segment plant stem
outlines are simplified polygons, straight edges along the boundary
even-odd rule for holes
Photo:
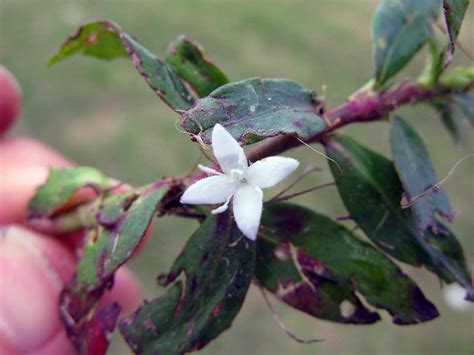
[[[454,89],[442,87],[437,87],[430,89],[423,88],[416,84],[405,81],[397,86],[384,92],[363,91],[353,96],[347,101],[341,105],[327,112],[323,117],[328,123],[327,127],[321,132],[311,137],[304,142],[309,144],[322,141],[326,135],[346,125],[359,122],[369,122],[382,119],[387,114],[406,104],[426,101],[433,98],[446,96],[454,92]],[[278,155],[301,144],[296,137],[289,135],[283,135],[276,137],[267,139],[248,152],[247,156],[250,161],[255,161],[271,155]],[[474,86],[474,80],[463,89],[468,90]]]
[[[327,123],[326,129],[304,141],[289,134],[267,139],[248,152],[247,156],[250,161],[255,161],[271,155],[276,155],[304,144],[309,144],[323,141],[327,135],[346,125],[358,122],[369,122],[379,120],[389,113],[406,104],[425,101],[433,98],[446,96],[454,93],[456,89],[446,88],[441,86],[429,89],[423,88],[416,84],[407,82],[402,82],[397,86],[384,92],[374,92],[369,88],[364,88],[353,95],[343,104],[327,112],[323,117]],[[97,225],[96,214],[100,207],[100,199],[95,199],[57,217],[32,220],[28,222],[33,228],[46,233],[61,234]],[[156,183],[164,183],[174,187],[173,192],[169,197],[169,201],[178,201],[181,190],[206,175],[203,173],[193,174],[180,178],[162,178]],[[200,214],[189,214],[185,211],[177,210],[164,206],[160,213],[170,213],[192,218],[201,218]],[[284,200],[313,190],[314,188],[286,196],[278,195],[268,203]],[[472,81],[462,90],[467,91],[474,87],[474,81]],[[137,193],[150,186],[136,188],[129,187]],[[333,184],[329,183],[316,188],[324,187]]]
[[[325,187],[331,186],[335,185],[335,182],[331,182],[319,185],[288,195],[281,196],[279,195],[276,196],[267,202],[266,204],[271,204],[287,200],[307,193],[321,189]]]
[[[310,165],[308,165],[302,173],[289,185],[284,189],[274,196],[271,200],[273,200],[278,198],[287,192],[291,189],[306,176],[313,172],[319,171],[323,170],[322,169],[316,166]]]
[[[307,339],[301,338],[297,336],[291,331],[289,329],[285,324],[280,318],[274,309],[267,295],[265,290],[258,280],[254,276],[253,281],[254,283],[259,289],[267,306],[271,313],[273,318],[277,321],[282,330],[291,338],[299,343],[307,344],[324,341],[322,339]]]

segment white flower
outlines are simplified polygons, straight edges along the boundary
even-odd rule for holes
[[[184,204],[224,204],[212,211],[213,214],[221,213],[227,210],[230,201],[233,196],[233,211],[236,223],[238,227],[246,237],[252,240],[256,240],[262,212],[262,203],[263,194],[262,189],[274,186],[294,171],[300,165],[296,159],[274,156],[262,159],[249,166],[243,149],[238,143],[220,124],[216,124],[213,129],[212,136],[212,145],[213,151],[223,173],[210,168],[199,165],[201,170],[213,176],[203,178],[190,186],[181,197],[180,202]]]

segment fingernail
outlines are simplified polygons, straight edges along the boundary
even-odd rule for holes
[[[20,352],[28,352],[40,348],[55,336],[61,328],[58,312],[58,298],[63,285],[63,277],[51,260],[51,256],[44,252],[45,243],[41,240],[48,238],[36,234],[22,227],[12,226],[0,231],[0,341]]]

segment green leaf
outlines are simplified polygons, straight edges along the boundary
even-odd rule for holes
[[[462,247],[453,232],[446,227],[445,225],[438,221],[437,220],[436,224],[429,228],[424,235],[426,242],[433,246],[435,250],[434,251],[441,258],[446,257],[450,262],[449,270],[444,266],[436,268],[435,272],[441,274],[441,278],[449,283],[456,281],[456,278],[452,275],[457,274],[461,278],[469,282],[471,276],[470,276],[465,259]],[[473,301],[472,297],[474,296],[472,287],[468,287],[468,296]]]
[[[412,210],[416,226],[419,231],[423,231],[430,226],[435,225],[435,211],[448,220],[452,221],[455,215],[444,189],[437,186],[438,180],[427,150],[421,138],[413,128],[404,120],[400,117],[394,117],[392,121],[390,138],[392,155],[396,169],[401,180],[407,198],[407,202]]]
[[[473,84],[474,80],[474,66],[464,67],[458,66],[448,72],[443,73],[440,77],[440,83],[447,88],[464,89]]]
[[[105,199],[102,204],[102,208],[97,215],[99,227],[89,230],[83,253],[82,259],[79,263],[75,276],[66,285],[61,295],[60,304],[60,311],[69,336],[79,351],[97,347],[107,338],[105,331],[110,332],[114,329],[118,313],[115,306],[108,310],[101,308],[95,310],[104,291],[112,286],[115,271],[131,257],[140,244],[160,202],[168,190],[166,186],[152,186],[140,195],[129,192],[111,196]],[[102,333],[96,334],[91,334],[90,328],[94,323]],[[103,354],[107,348],[106,344],[103,352],[94,352],[94,354]],[[102,316],[97,312],[104,312]]]
[[[118,57],[130,57],[139,73],[145,80],[154,92],[168,105],[175,110],[184,110],[191,107],[194,102],[194,98],[176,72],[167,64],[145,48],[129,35],[121,30],[117,24],[107,21],[97,21],[85,25],[79,28],[77,32],[66,40],[61,47],[58,53],[49,60],[49,66],[76,54],[83,54],[104,59],[112,59]]]
[[[454,96],[454,101],[458,107],[469,121],[472,127],[473,125],[474,127],[474,93],[472,92],[461,92],[455,95]]]
[[[164,285],[175,282],[163,297],[147,302],[134,314],[121,321],[119,327],[126,340],[134,352],[149,354],[181,354],[200,349],[230,326],[234,318],[240,309],[252,277],[255,259],[255,244],[244,237],[237,228],[228,213],[209,216],[189,240],[183,252],[176,260],[169,274],[159,278],[160,283]],[[174,281],[182,272],[185,280],[184,292],[181,281]]]
[[[419,266],[423,264],[447,282],[456,281],[472,292],[468,271],[464,268],[457,267],[458,261],[451,258],[452,252],[445,249],[448,245],[462,254],[459,244],[454,237],[447,244],[439,245],[429,231],[424,234],[418,233],[409,210],[402,210],[400,204],[403,190],[395,169],[392,163],[382,156],[362,146],[348,137],[339,136],[326,142],[326,151],[329,157],[335,160],[343,171],[338,170],[334,164],[329,164],[340,195],[351,216],[366,235],[379,247],[387,253],[400,260],[412,265]]]
[[[90,187],[98,191],[108,186],[108,180],[99,170],[89,167],[79,167],[62,169],[53,167],[50,171],[47,181],[37,189],[35,196],[30,201],[28,207],[28,219],[49,217],[66,204],[77,190],[84,187]]]
[[[98,22],[93,22],[79,28],[77,32],[66,39],[66,40],[61,46],[59,52],[49,59],[48,65],[52,65],[69,57],[74,55],[79,54],[105,59],[113,59],[117,57],[129,57],[128,53],[124,47],[122,40],[117,33],[117,25],[104,21]]]
[[[223,125],[236,139],[245,144],[253,143],[266,138],[284,134],[292,134],[302,139],[306,139],[320,132],[326,127],[326,123],[320,116],[318,102],[314,94],[295,82],[286,80],[253,78],[238,82],[225,85],[214,91],[207,97],[197,101],[194,107],[184,113],[182,125],[185,130],[193,134],[200,135],[204,143],[210,143],[212,129],[217,122]]]
[[[431,106],[437,111],[442,122],[456,143],[461,145],[465,140],[468,133],[474,124],[474,94],[470,93],[466,93],[461,91],[451,96],[434,100],[430,102]]]
[[[450,99],[438,99],[430,103],[433,108],[438,112],[441,121],[455,142],[456,144],[460,144],[464,139],[466,131],[465,130],[467,127],[464,118],[460,116]]]
[[[438,15],[440,4],[440,0],[382,0],[375,12],[373,19],[372,34],[374,49],[376,87],[380,88],[409,62],[427,40],[431,26],[430,21],[435,20]]]
[[[77,282],[90,287],[109,277],[116,269],[129,259],[138,246],[148,227],[159,203],[168,190],[167,187],[152,188],[143,194],[137,196],[132,193],[125,193],[111,197],[105,200],[102,208],[97,217],[98,221],[101,225],[96,236],[87,243],[84,254],[77,271]]]
[[[204,58],[201,47],[185,36],[179,36],[175,42],[169,48],[166,56],[166,60],[184,80],[190,84],[199,97],[204,97],[208,95],[214,90],[223,85],[228,83],[229,81],[225,74],[211,62]]]
[[[454,51],[455,47],[455,43],[459,33],[465,13],[469,5],[470,0],[443,0],[443,10],[449,37],[450,43],[450,49],[451,55]]]
[[[427,39],[429,47],[429,55],[426,61],[425,67],[423,72],[417,81],[420,86],[427,89],[435,86],[438,82],[440,76],[444,69],[445,64],[446,50],[446,46],[444,37],[433,32],[433,35]]]
[[[432,303],[427,300],[416,284],[382,253],[368,243],[360,239],[343,226],[322,215],[300,206],[285,203],[267,206],[262,219],[261,237],[258,242],[256,276],[262,284],[287,303],[318,318],[344,323],[372,323],[380,319],[377,313],[369,311],[360,300],[359,295],[363,295],[366,301],[374,306],[389,311],[395,324],[412,324],[430,320],[438,316],[438,312]]]

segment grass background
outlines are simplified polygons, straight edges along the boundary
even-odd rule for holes
[[[113,19],[149,49],[163,55],[169,42],[184,32],[204,45],[208,56],[224,70],[233,81],[256,76],[292,79],[321,94],[325,86],[329,107],[337,105],[371,77],[373,70],[370,35],[370,20],[377,1],[369,0],[272,0],[257,1],[203,0],[174,1],[128,0],[77,1],[55,0],[0,0],[0,61],[18,77],[23,89],[24,105],[21,120],[11,135],[30,135],[44,141],[80,164],[98,167],[109,175],[136,185],[147,183],[164,175],[183,175],[199,158],[198,148],[174,127],[178,117],[151,92],[128,60],[105,62],[90,58],[75,58],[48,70],[46,62],[60,44],[79,24],[100,18]],[[266,307],[258,291],[253,286],[241,311],[230,330],[202,350],[204,354],[473,354],[474,313],[460,313],[445,307],[437,280],[426,272],[404,267],[440,309],[442,316],[424,325],[400,327],[391,324],[388,316],[374,326],[344,326],[311,318],[273,300],[275,308],[288,327],[300,336],[327,340],[314,346],[295,343],[282,332]],[[157,221],[154,238],[149,245],[131,264],[141,280],[144,295],[150,298],[163,292],[155,285],[155,275],[166,271],[196,226],[195,222],[168,217]],[[434,112],[424,105],[399,111],[411,120],[425,140],[440,178],[444,176],[459,158],[473,151],[474,145],[471,133],[463,147],[456,147],[445,132]],[[445,186],[459,217],[452,227],[459,236],[472,266],[474,248],[472,240],[474,188],[472,159],[460,165]],[[388,155],[388,123],[358,124],[344,129],[365,144]],[[345,211],[334,188],[299,197],[295,200],[332,216],[344,215]],[[287,154],[299,158],[303,164],[313,163],[325,169],[307,179],[299,186],[303,188],[331,180],[325,159],[304,147]],[[471,5],[460,38],[470,50],[474,50],[474,13]],[[424,51],[399,77],[420,73]],[[115,338],[110,354],[129,354],[119,336]],[[457,62],[468,64],[468,59],[458,49]]]

